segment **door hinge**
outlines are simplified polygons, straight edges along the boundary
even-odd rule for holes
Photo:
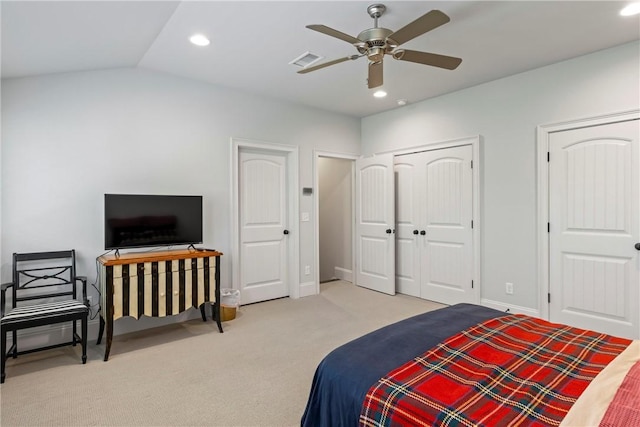
[[[474,224],[472,219],[471,221],[471,226],[472,230],[474,228]]]
[[[550,293],[548,293],[548,302],[549,304],[551,300]]]
[[[549,234],[550,232],[550,224],[548,221],[547,226],[547,230]]]
[[[474,282],[472,279],[471,284],[472,290],[474,287]]]
[[[550,162],[550,152],[547,152],[547,161]]]
[[[471,169],[473,169],[473,161],[472,159],[470,163],[471,165]]]

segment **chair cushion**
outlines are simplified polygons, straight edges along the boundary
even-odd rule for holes
[[[80,314],[89,312],[89,308],[80,301],[76,300],[67,300],[34,305],[21,306],[10,310],[1,320],[1,324],[6,325],[17,323],[30,321],[38,319],[54,318],[70,314],[76,313]]]

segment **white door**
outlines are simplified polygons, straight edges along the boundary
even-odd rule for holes
[[[419,165],[420,154],[395,156],[394,163],[395,176],[396,234],[396,288],[398,293],[420,297],[420,286],[421,262],[420,252],[424,237],[419,235],[421,222],[419,196],[423,178]]]
[[[395,295],[395,264],[394,259],[395,249],[394,226],[394,185],[393,156],[389,154],[356,160],[356,167],[356,284],[374,290]]]
[[[640,128],[638,120],[622,122],[552,133],[549,140],[549,230],[549,278],[550,320],[620,336],[640,339],[640,255],[635,246],[640,240]]]
[[[239,151],[239,184],[240,266],[240,286],[242,303],[250,303],[288,296],[289,290],[287,275],[287,248],[289,236],[287,228],[287,184],[286,155],[269,154],[246,151]]]
[[[469,145],[430,151],[420,154],[420,169],[425,174],[420,196],[423,226],[426,233],[424,240],[421,256],[422,272],[420,297],[446,304],[453,304],[467,302],[475,302],[472,280],[473,268],[472,201],[473,189],[471,161],[473,157],[472,147]]]

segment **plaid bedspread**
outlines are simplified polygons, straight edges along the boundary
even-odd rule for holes
[[[488,320],[451,337],[422,355],[391,372],[371,387],[365,399],[360,416],[360,426],[399,425],[426,425],[465,426],[498,425],[557,426],[591,380],[612,360],[630,344],[630,340],[561,325],[522,315],[508,315]]]

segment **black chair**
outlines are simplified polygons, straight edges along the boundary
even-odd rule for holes
[[[15,358],[19,355],[69,345],[82,344],[82,363],[86,364],[87,330],[89,303],[87,298],[86,277],[76,275],[74,250],[65,251],[13,254],[13,266],[12,283],[1,284],[1,317],[0,322],[1,330],[1,383],[5,381],[5,364],[8,356]],[[19,352],[17,342],[18,330],[46,325],[56,324],[62,322],[72,322],[72,341]],[[12,288],[12,304],[9,310],[5,312],[6,300],[6,291]],[[12,347],[6,352],[8,331],[12,331]],[[76,323],[81,320],[82,336],[77,335]],[[77,282],[82,283],[82,294],[78,295]]]

